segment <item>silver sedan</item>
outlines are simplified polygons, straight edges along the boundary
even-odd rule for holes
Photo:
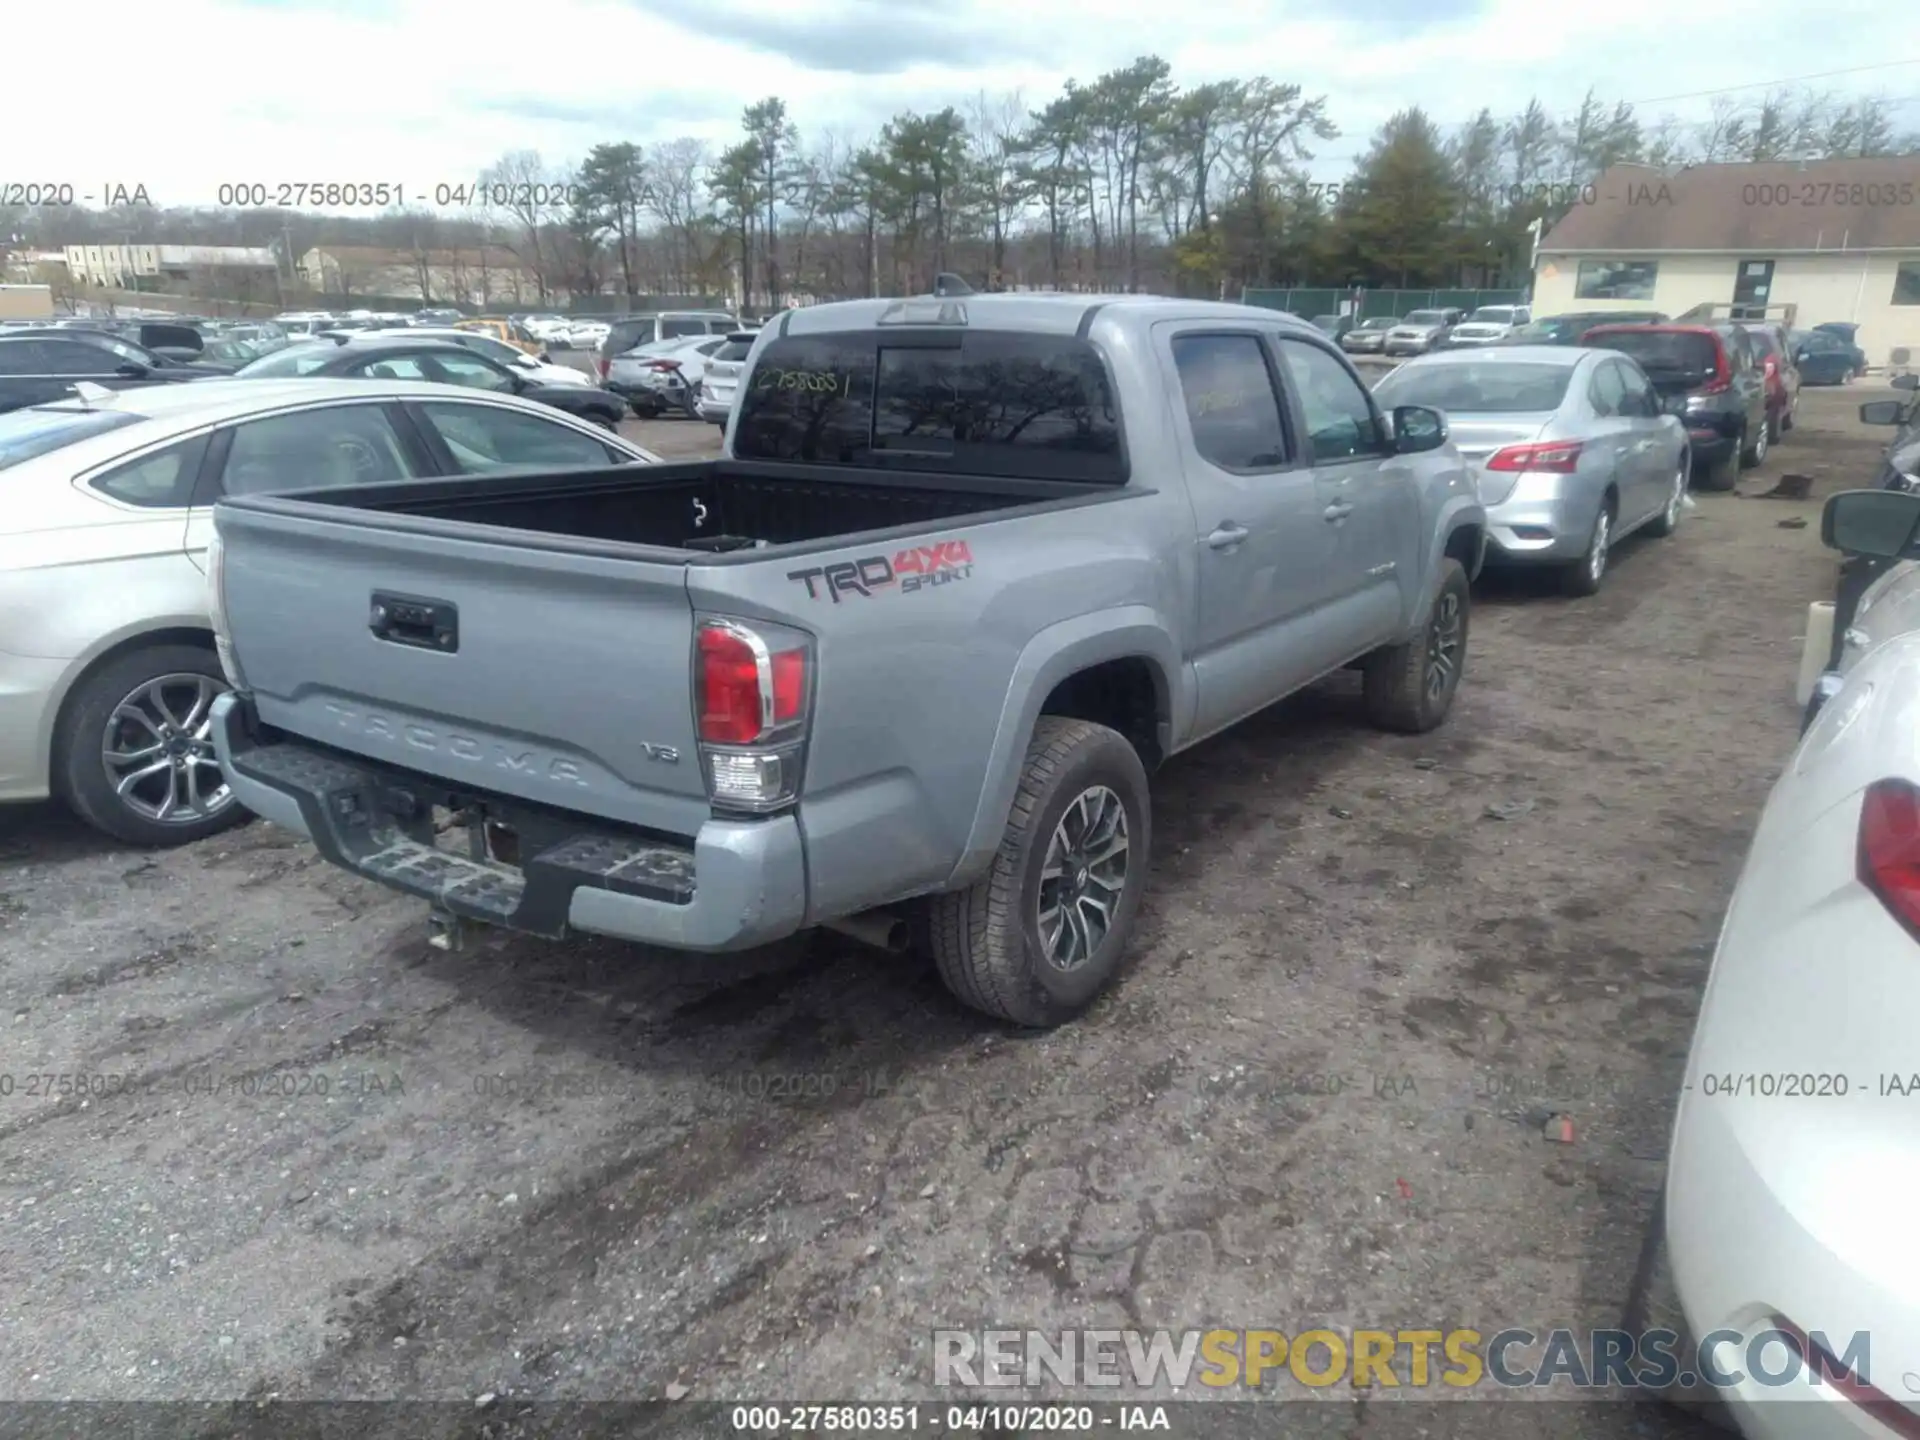
[[[1689,454],[1684,424],[1665,407],[1636,363],[1614,352],[1525,345],[1428,354],[1409,361],[1379,382],[1374,392],[1384,411],[1400,405],[1424,405],[1446,412],[1452,441],[1475,474],[1489,523],[1488,564],[1540,564],[1560,567],[1568,593],[1590,596],[1601,587],[1613,543],[1642,528],[1659,537],[1673,533],[1688,502]]]

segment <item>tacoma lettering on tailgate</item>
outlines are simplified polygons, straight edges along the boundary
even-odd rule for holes
[[[967,541],[937,541],[933,544],[834,564],[789,572],[786,578],[804,584],[812,600],[826,596],[837,604],[848,594],[869,597],[895,586],[904,594],[970,578],[974,561]]]

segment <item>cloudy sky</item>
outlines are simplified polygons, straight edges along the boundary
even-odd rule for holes
[[[1146,52],[1166,56],[1183,83],[1263,72],[1326,96],[1342,137],[1323,145],[1315,178],[1339,180],[1375,125],[1409,103],[1452,125],[1483,105],[1511,113],[1534,95],[1570,110],[1590,85],[1605,98],[1641,101],[1644,116],[1706,117],[1714,90],[1757,99],[1769,81],[1812,75],[1815,88],[1893,98],[1902,125],[1920,125],[1920,43],[1909,60],[1882,40],[1890,11],[1866,0],[1545,0],[1215,0],[1199,5],[1150,0],[162,0],[96,0],[84,7],[22,2],[7,7],[8,102],[0,182],[70,183],[83,195],[109,184],[144,184],[156,204],[211,203],[222,182],[391,182],[413,193],[467,180],[504,152],[529,148],[561,163],[610,138],[652,144],[683,135],[730,143],[743,105],[769,94],[784,96],[805,137],[865,138],[892,114],[1016,91],[1031,105]],[[74,103],[75,73],[92,101]]]

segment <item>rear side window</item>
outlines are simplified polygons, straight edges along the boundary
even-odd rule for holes
[[[1119,417],[1104,364],[1092,344],[1071,336],[969,330],[957,347],[902,344],[888,332],[856,332],[776,339],[766,347],[749,378],[735,435],[735,453],[742,458],[864,465],[1118,485],[1128,478]]]
[[[1286,464],[1287,448],[1278,399],[1259,338],[1245,334],[1180,335],[1172,340],[1171,348],[1197,453],[1207,461],[1231,472],[1273,468]]]
[[[191,504],[200,467],[208,442],[207,436],[198,436],[97,475],[90,483],[97,490],[127,504],[156,508],[179,508]]]

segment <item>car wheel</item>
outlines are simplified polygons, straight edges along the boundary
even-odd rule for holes
[[[1610,494],[1603,502],[1597,514],[1585,552],[1581,558],[1563,570],[1563,589],[1568,595],[1586,597],[1597,593],[1602,585],[1610,558],[1613,511],[1613,501]]]
[[[942,980],[960,1002],[983,1013],[1031,1028],[1055,1028],[1085,1011],[1119,972],[1146,882],[1150,855],[1150,803],[1146,772],[1136,750],[1118,731],[1089,722],[1045,715],[1035,727],[1004,837],[989,873],[967,890],[931,898],[927,918],[930,949]]]
[[[1370,721],[1379,728],[1404,733],[1421,733],[1434,729],[1445,720],[1465,669],[1469,629],[1470,591],[1465,568],[1458,560],[1447,558],[1441,561],[1438,586],[1425,627],[1416,639],[1373,652],[1362,664],[1363,702]]]
[[[1689,484],[1689,462],[1687,452],[1683,449],[1665,506],[1658,516],[1647,525],[1648,533],[1657,538],[1663,538],[1674,534],[1684,510]]]
[[[1769,450],[1771,422],[1763,424],[1752,438],[1750,444],[1743,443],[1740,452],[1740,463],[1745,468],[1757,468],[1763,464]]]
[[[608,411],[594,411],[588,413],[587,417],[593,423],[611,432],[617,433],[619,418],[618,412]]]
[[[119,655],[81,679],[65,706],[55,762],[57,786],[66,802],[89,825],[127,843],[155,847],[185,844],[215,834],[248,818],[222,777],[214,751],[209,714],[213,701],[229,688],[213,651],[172,642]]]

